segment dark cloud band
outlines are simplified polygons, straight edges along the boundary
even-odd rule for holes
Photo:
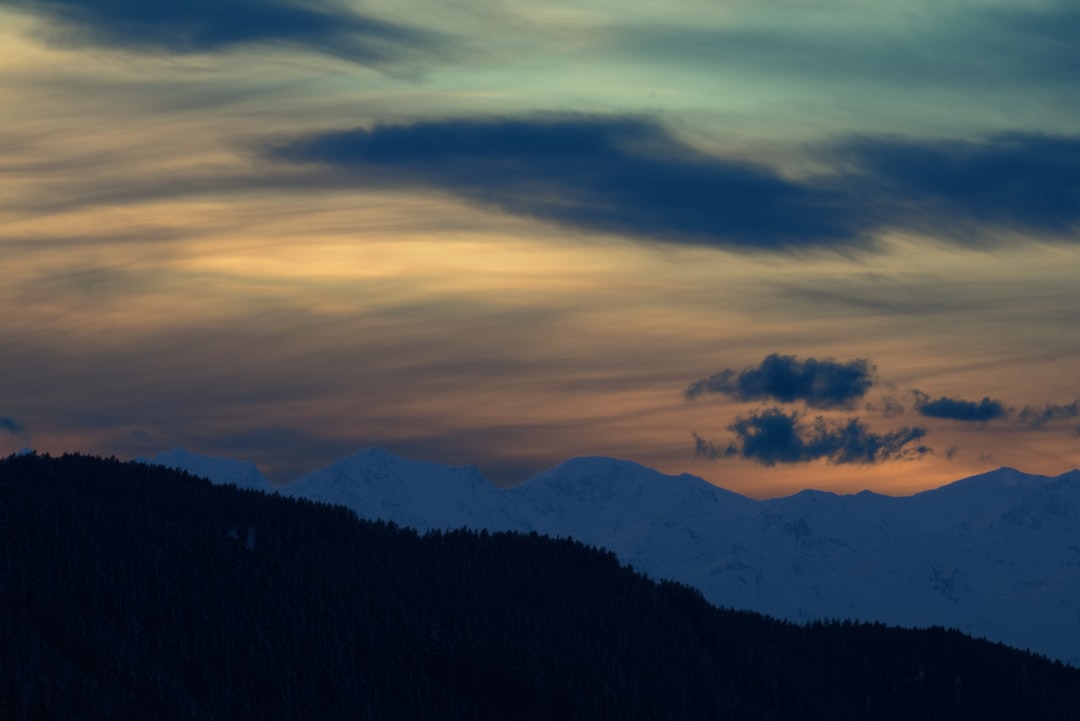
[[[741,401],[772,400],[788,403],[803,401],[808,406],[823,409],[849,407],[853,401],[863,396],[873,384],[874,366],[868,359],[857,359],[843,363],[828,359],[821,360],[812,358],[801,361],[793,355],[769,354],[758,367],[738,371],[726,369],[691,384],[685,391],[685,397],[691,400],[707,393],[724,394]]]
[[[1080,138],[1025,134],[1002,134],[980,141],[924,141],[872,138],[852,139],[835,147],[833,159],[846,165],[849,176],[843,180],[852,197],[865,200],[882,225],[904,227],[948,235],[970,243],[973,228],[988,227],[1061,235],[1070,234],[1080,222]]]
[[[521,119],[444,120],[315,134],[272,147],[270,156],[291,163],[320,163],[347,174],[356,185],[436,188],[512,214],[537,218],[574,228],[659,241],[749,249],[771,250],[862,245],[863,233],[836,193],[807,183],[789,181],[767,167],[713,157],[678,141],[657,123],[637,118],[571,116],[545,116]]]
[[[437,189],[482,205],[583,230],[657,241],[716,246],[740,250],[853,249],[871,247],[877,234],[890,229],[917,229],[969,243],[994,234],[971,232],[982,227],[1073,237],[1070,232],[1080,221],[1080,138],[1014,134],[973,142],[857,138],[834,143],[822,152],[837,172],[810,178],[788,179],[768,167],[713,156],[680,142],[656,122],[640,118],[567,115],[430,121],[317,133],[274,145],[266,153],[275,160],[297,164],[318,164],[353,185]]]
[[[926,434],[926,429],[918,427],[906,428],[883,434],[871,432],[865,423],[854,418],[833,422],[820,416],[807,423],[799,412],[787,413],[776,407],[753,412],[749,417],[739,417],[727,428],[736,438],[726,445],[719,445],[695,435],[695,457],[710,460],[733,457],[752,460],[767,466],[808,462],[823,459],[835,464],[872,464],[896,459],[917,457],[931,452],[930,448],[918,443]]]
[[[178,54],[215,52],[246,44],[287,44],[372,65],[390,64],[443,47],[445,41],[435,34],[361,15],[339,3],[321,0],[151,0],[0,0],[1,5],[42,16],[49,23],[45,37],[57,45],[111,47],[138,52],[162,52]]]

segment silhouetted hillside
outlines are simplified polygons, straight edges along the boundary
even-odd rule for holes
[[[4,641],[0,646],[0,718],[303,719],[783,719],[1080,719],[1080,670],[940,629],[913,631],[858,624],[795,626],[749,613],[716,610],[686,586],[653,582],[619,565],[612,554],[532,535],[449,532],[421,536],[387,524],[358,521],[349,510],[220,486],[163,468],[82,456],[46,457],[27,455],[0,460],[0,580]]]

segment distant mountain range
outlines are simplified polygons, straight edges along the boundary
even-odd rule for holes
[[[793,621],[846,618],[917,627],[943,625],[1080,666],[1080,470],[1049,478],[1004,468],[908,497],[890,497],[866,491],[851,496],[808,490],[784,498],[756,500],[716,487],[692,475],[669,476],[629,461],[595,457],[572,459],[507,490],[490,483],[474,467],[455,467],[401,458],[372,447],[313,471],[277,489],[283,494],[347,507],[364,519],[383,519],[421,530],[465,528],[522,531],[575,539],[613,551],[624,562],[656,578],[666,578],[695,586],[715,605],[757,611]],[[142,460],[188,471],[216,482],[272,492],[274,488],[251,463],[203,456],[177,450]]]

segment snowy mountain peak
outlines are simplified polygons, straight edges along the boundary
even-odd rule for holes
[[[965,478],[935,489],[929,490],[922,493],[932,493],[944,491],[950,488],[954,491],[976,489],[980,490],[1011,488],[1030,489],[1048,480],[1050,477],[1034,474],[1027,474],[1010,467],[1002,467],[997,469]]]
[[[303,476],[282,487],[283,494],[349,507],[361,518],[386,519],[422,530],[468,527],[504,530],[531,530],[519,518],[509,497],[479,473],[475,466],[452,466],[431,462],[401,458],[380,448],[363,449]]]
[[[253,463],[234,459],[201,455],[177,447],[167,452],[159,453],[149,458],[139,457],[136,461],[185,471],[193,475],[206,478],[217,485],[234,485],[242,489],[256,490],[272,494],[277,491]]]
[[[1080,518],[1080,474],[1071,472],[1055,478],[1027,495],[1018,503],[1001,516],[1001,520],[1012,525],[1025,527],[1037,531],[1042,531],[1057,527],[1067,529],[1076,527]],[[1062,542],[1070,542],[1072,538],[1063,538]],[[1080,558],[1076,565],[1080,568]]]
[[[615,537],[645,539],[655,523],[670,525],[673,521],[685,525],[697,523],[709,524],[735,515],[755,502],[712,485],[700,478],[687,474],[671,476],[633,462],[605,457],[583,457],[570,460],[534,476],[507,492],[538,531],[555,536],[572,536],[588,543],[611,546]]]
[[[543,486],[546,493],[592,502],[610,501],[618,497],[640,497],[657,494],[681,494],[689,490],[707,490],[709,494],[720,494],[740,498],[744,497],[717,487],[698,477],[686,473],[675,476],[665,474],[632,461],[600,456],[590,456],[571,459],[531,477],[514,490],[524,493]]]
[[[360,449],[350,455],[338,459],[327,466],[312,473],[333,468],[340,470],[347,468],[354,469],[368,477],[399,478],[412,478],[421,482],[425,473],[450,473],[469,478],[474,482],[493,486],[479,471],[474,465],[456,466],[427,461],[404,458],[378,446],[372,446]]]
[[[579,457],[564,462],[527,480],[524,486],[542,486],[555,495],[593,502],[610,501],[621,493],[640,495],[648,485],[669,477],[630,461],[601,457]]]
[[[382,464],[389,465],[406,460],[378,446],[370,446],[372,447],[362,448],[339,461],[352,461],[376,464]]]
[[[830,491],[826,491],[814,489],[804,489],[797,492],[794,496],[803,499],[815,501],[822,501],[826,502],[840,497],[841,495]]]

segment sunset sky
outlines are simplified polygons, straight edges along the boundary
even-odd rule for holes
[[[578,454],[617,456],[763,498],[806,488],[908,493],[1004,465],[1052,475],[1080,465],[1080,7],[1065,0],[681,0],[512,2],[500,0],[377,0],[365,3],[282,0],[0,0],[0,455],[26,447],[133,457],[179,447],[254,461],[277,483],[369,445],[433,462],[468,464],[504,486]]]

